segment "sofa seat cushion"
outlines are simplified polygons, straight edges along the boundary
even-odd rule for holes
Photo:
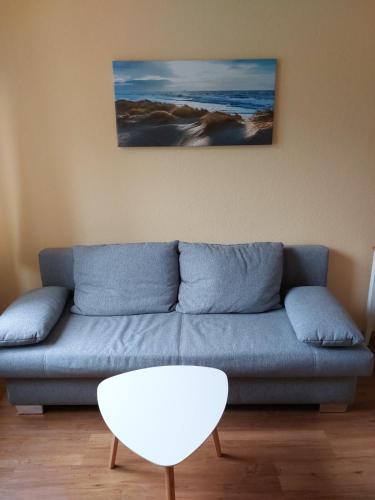
[[[18,377],[105,377],[128,371],[151,366],[177,364],[180,332],[180,315],[173,313],[104,317],[85,316],[72,314],[67,309],[63,316],[47,339],[42,343],[26,349],[18,347],[0,349],[0,376]]]
[[[223,314],[189,315],[176,312],[156,314],[115,317],[97,317],[74,315],[67,310],[46,340],[38,345],[7,348],[0,349],[0,376],[12,378],[38,377],[55,378],[101,378],[136,369],[159,365],[188,364],[211,366],[221,369],[231,377],[344,377],[370,374],[372,365],[372,353],[363,346],[343,348],[325,348],[311,346],[298,341],[283,308],[269,313],[253,314]]]
[[[325,348],[312,346],[298,341],[284,308],[266,313],[244,315],[240,314],[229,315],[183,315],[181,332],[180,353],[180,362],[187,364],[195,364],[211,366],[224,370],[229,376],[248,377],[320,377],[367,375],[371,373],[372,361],[372,354],[367,348],[360,346],[345,348]]]

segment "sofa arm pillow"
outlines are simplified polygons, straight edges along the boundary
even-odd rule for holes
[[[311,345],[327,347],[328,346],[350,346],[363,343],[363,336],[350,317],[343,308],[326,287],[318,286],[303,286],[293,288],[286,294],[285,301],[285,308],[290,321],[298,339],[303,342]]]
[[[51,286],[32,290],[21,296],[8,307],[0,317],[0,346],[14,346],[30,344],[35,344],[45,339],[60,317],[70,291],[67,288],[58,286]]]
[[[283,266],[283,243],[260,243],[227,245],[179,242],[181,282],[176,310],[183,313],[195,314],[216,313],[259,313],[280,307],[280,289]]]

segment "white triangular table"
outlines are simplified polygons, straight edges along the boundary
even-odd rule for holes
[[[174,466],[186,459],[212,434],[214,441],[217,455],[221,457],[221,450],[217,427],[226,405],[228,393],[228,380],[224,372],[214,368],[181,365],[147,368],[126,373],[109,378],[100,383],[98,387],[98,400],[99,408],[105,422],[113,434],[109,465],[111,469],[115,466],[118,439],[128,448],[148,461],[165,468],[167,498],[171,500],[175,499],[174,486]]]

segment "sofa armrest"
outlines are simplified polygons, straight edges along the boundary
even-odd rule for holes
[[[350,346],[363,343],[364,339],[361,333],[345,310],[326,287],[318,286],[304,286],[293,288],[287,292],[285,299],[285,308],[290,321],[298,339],[310,345],[327,347]]]
[[[46,338],[60,317],[66,303],[69,293],[69,289],[58,286],[51,286],[32,290],[26,293],[13,302],[0,316],[0,347],[5,346],[14,346],[39,343]]]

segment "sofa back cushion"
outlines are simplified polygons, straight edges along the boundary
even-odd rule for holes
[[[280,307],[280,290],[283,266],[283,245],[279,243],[258,243],[230,245],[183,243],[179,242],[181,286],[180,284],[178,303],[176,310],[183,313],[197,314],[214,313],[259,313]]]
[[[283,290],[298,286],[326,286],[327,282],[328,258],[329,251],[327,247],[320,245],[286,245],[284,248],[284,262],[282,286]],[[39,262],[41,278],[43,286],[64,286],[73,291],[75,287],[73,269],[73,247],[66,247],[64,248],[47,248],[40,251],[39,256]]]
[[[168,243],[143,243],[84,246],[77,246],[73,248],[75,292],[72,312],[85,315],[103,316],[141,314],[167,312],[174,310],[177,299],[179,283],[179,268],[177,248],[177,241]]]

